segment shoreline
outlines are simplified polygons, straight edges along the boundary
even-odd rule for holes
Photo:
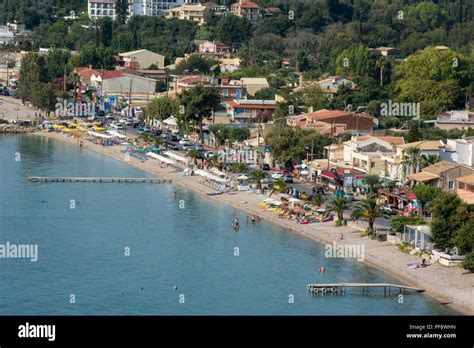
[[[235,208],[250,214],[256,214],[266,221],[286,230],[305,236],[313,241],[324,245],[331,244],[335,242],[339,245],[350,244],[359,244],[364,245],[365,253],[364,264],[407,285],[420,288],[426,290],[423,294],[448,307],[459,314],[468,315],[474,315],[474,274],[457,267],[449,268],[436,264],[432,264],[428,267],[420,269],[407,269],[406,264],[410,262],[422,261],[420,257],[400,252],[395,245],[389,242],[381,242],[373,240],[368,237],[361,237],[361,232],[355,227],[351,226],[335,227],[333,222],[305,225],[300,225],[284,219],[280,219],[271,213],[258,207],[259,195],[252,193],[241,192],[216,196],[206,196],[211,190],[198,182],[201,177],[195,176],[182,176],[181,173],[171,168],[161,168],[153,161],[142,162],[134,157],[126,160],[119,146],[108,147],[88,142],[84,142],[84,149],[109,157],[134,167],[149,174],[165,179],[172,180],[172,184],[176,184],[183,188],[202,194],[211,199],[225,203]],[[69,137],[55,132],[39,132],[31,135],[52,139],[77,146],[78,138]],[[340,233],[344,233],[344,240],[339,239]]]

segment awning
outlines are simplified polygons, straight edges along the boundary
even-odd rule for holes
[[[291,197],[293,198],[289,198],[288,200],[290,203],[297,204],[302,204],[305,202],[302,200],[298,199]]]
[[[191,161],[187,158],[170,151],[167,151],[163,154],[178,161],[186,163],[188,163]]]
[[[337,180],[337,179],[336,175],[331,171],[327,170],[323,172],[322,172],[320,176],[326,178],[330,180]]]
[[[152,152],[148,152],[147,155],[148,156],[163,162],[169,164],[175,164],[176,162],[169,159],[165,157],[159,155]]]
[[[439,179],[439,175],[429,173],[425,172],[420,172],[418,173],[412,174],[407,176],[407,179],[418,182],[425,182],[434,180]]]

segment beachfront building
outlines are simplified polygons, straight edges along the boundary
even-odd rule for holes
[[[168,10],[181,5],[187,1],[191,3],[197,0],[128,0],[128,17],[141,15],[144,16],[155,16],[165,14]],[[109,17],[115,20],[116,16],[115,6],[117,1],[115,0],[88,0],[88,15],[91,20],[99,20],[105,17]]]
[[[260,7],[259,5],[248,0],[239,0],[231,6],[231,12],[235,15],[246,19],[254,23],[258,21],[260,17],[259,12]]]
[[[134,69],[147,69],[153,65],[160,69],[165,68],[165,58],[164,56],[146,49],[141,49],[133,51],[120,53],[119,55],[122,65],[127,68]]]
[[[178,19],[191,21],[196,22],[200,25],[205,24],[205,16],[211,12],[209,8],[199,3],[186,2],[180,6],[173,8],[169,10],[166,16],[169,19],[177,18]]]
[[[385,162],[381,157],[392,155],[396,152],[396,146],[404,144],[403,137],[368,136],[353,136],[350,140],[343,143],[344,149],[343,158],[344,162],[349,163],[354,168],[362,171],[367,174],[375,174],[380,175],[385,169]]]
[[[465,166],[445,161],[441,161],[437,163],[422,169],[422,171],[414,174],[407,175],[407,179],[411,182],[412,185],[419,184],[425,184],[438,187],[444,191],[455,191],[456,189],[455,183],[458,178],[472,174],[474,171],[472,168]]]
[[[266,123],[272,119],[275,110],[277,106],[276,101],[272,100],[253,100],[235,99],[225,103],[227,112],[230,116],[231,121],[237,121],[241,123]]]

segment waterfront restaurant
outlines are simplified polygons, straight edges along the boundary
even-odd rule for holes
[[[417,204],[416,205],[417,200],[415,194],[409,189],[396,189],[392,191],[384,190],[382,189],[378,191],[378,196],[379,204],[385,203],[390,204],[397,205],[398,209],[405,212],[412,211],[416,210]]]

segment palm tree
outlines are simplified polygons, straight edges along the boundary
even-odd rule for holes
[[[420,168],[420,170],[431,165],[438,163],[440,160],[440,156],[438,155],[421,155]]]
[[[255,169],[257,170],[252,171],[250,175],[250,178],[255,181],[256,181],[257,190],[261,190],[262,188],[262,181],[267,175],[265,172],[259,169]]]
[[[240,162],[236,163],[232,166],[231,171],[235,173],[244,173],[248,170],[248,166],[244,163],[243,162]]]
[[[158,147],[163,144],[165,140],[164,139],[164,138],[160,136],[155,136],[157,137],[154,137],[153,141],[156,147]]]
[[[344,211],[348,209],[347,199],[344,197],[339,196],[335,198],[326,206],[329,211],[333,211],[337,213],[338,218],[339,222],[343,220],[343,217]]]
[[[417,147],[409,147],[403,151],[402,163],[405,169],[405,173],[408,174],[410,173],[415,174],[417,171],[418,166],[419,162],[421,159],[420,149]]]
[[[374,222],[376,217],[382,216],[382,212],[378,205],[377,206],[376,200],[372,198],[368,198],[363,200],[356,204],[352,213],[351,216],[354,219],[367,218],[368,222],[369,227],[368,228],[371,235],[373,232],[374,226]]]
[[[147,132],[143,133],[142,133],[140,137],[146,142],[148,141],[150,136],[149,133],[145,133]]]
[[[370,195],[375,193],[375,186],[380,183],[380,178],[378,175],[374,174],[369,174],[364,177],[364,181],[367,186],[368,186]]]
[[[383,82],[384,68],[388,65],[388,61],[387,60],[384,56],[380,56],[380,57],[376,62],[376,67],[379,68],[380,72],[380,86],[383,87]]]
[[[286,191],[287,187],[287,185],[285,179],[281,178],[272,183],[272,189],[277,191],[284,192]]]
[[[318,193],[314,195],[311,200],[311,203],[319,207],[321,206],[323,202],[323,198],[322,194]]]
[[[197,160],[201,158],[201,153],[197,150],[193,149],[193,150],[188,151],[187,156],[191,158],[192,159],[194,164],[197,165]]]

